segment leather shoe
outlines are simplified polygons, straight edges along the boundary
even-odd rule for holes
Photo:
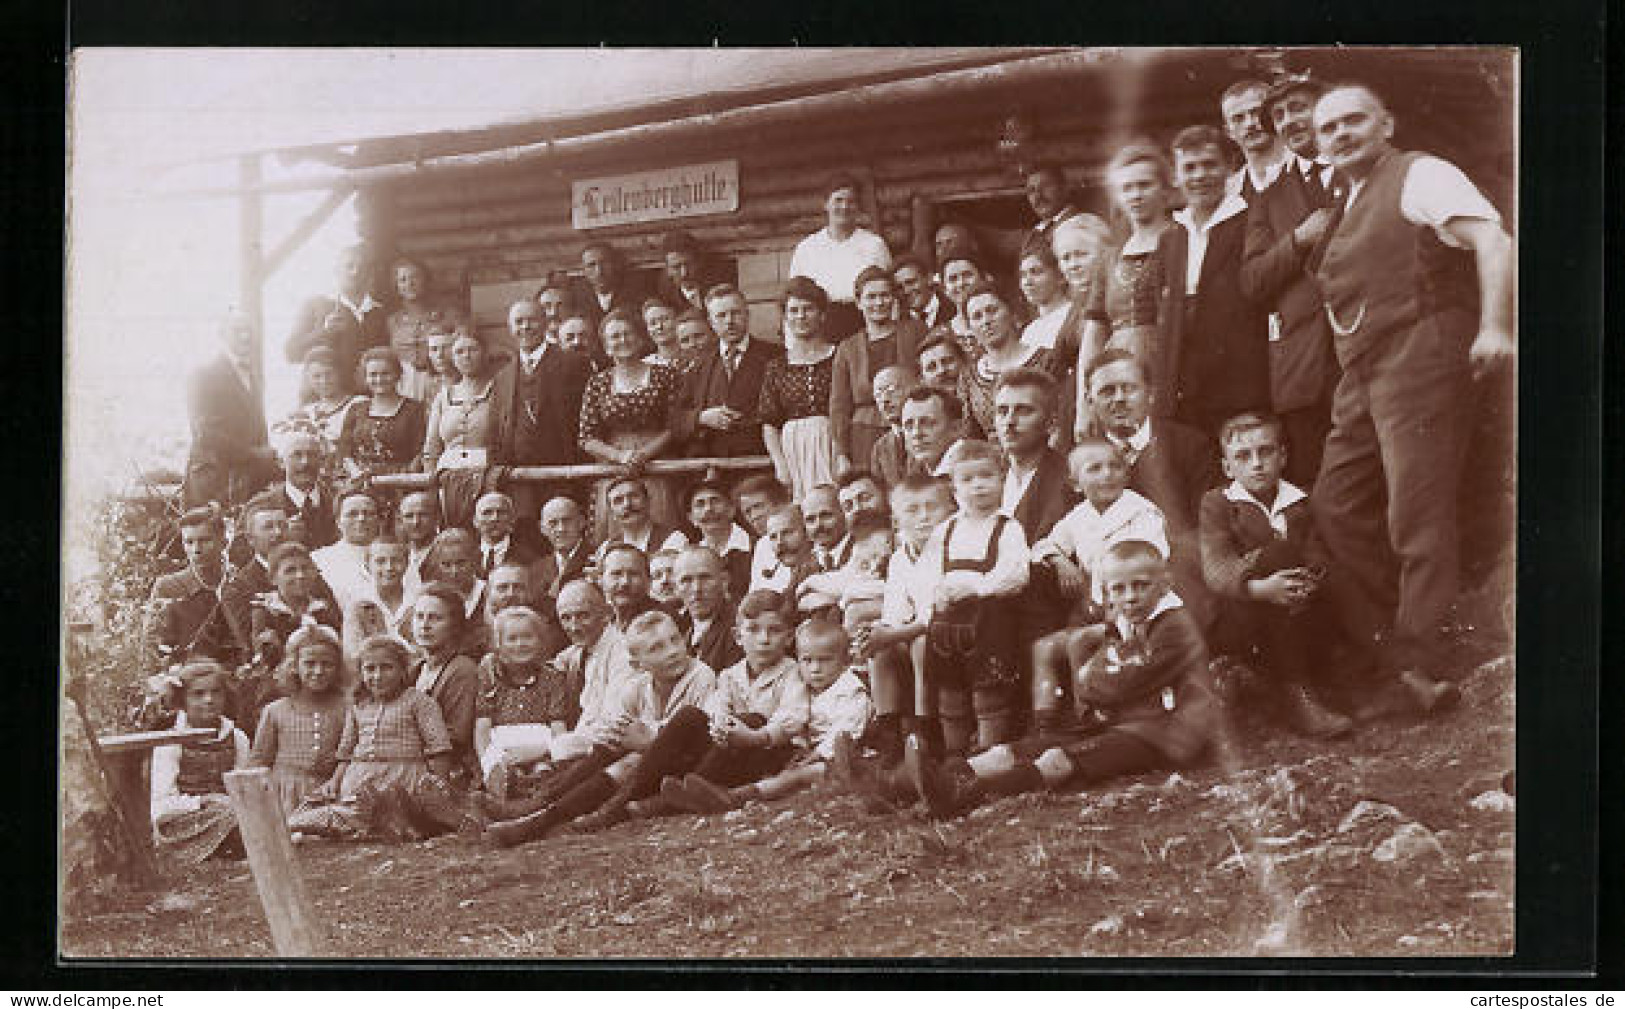
[[[1460,700],[1460,690],[1451,682],[1434,680],[1418,671],[1407,670],[1398,674],[1397,678],[1421,714],[1430,716],[1452,707]]]
[[[1303,684],[1290,684],[1285,687],[1282,696],[1284,711],[1292,728],[1300,734],[1312,738],[1327,739],[1346,735],[1354,729],[1354,722],[1347,717],[1322,706]]]

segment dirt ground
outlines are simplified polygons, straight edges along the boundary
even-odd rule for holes
[[[1514,801],[1498,788],[1513,761],[1513,674],[1509,658],[1464,657],[1461,706],[1430,723],[1373,725],[1346,742],[1312,743],[1242,725],[1223,760],[1196,771],[1145,776],[1085,794],[1031,795],[999,800],[958,821],[934,824],[918,809],[876,816],[851,796],[814,793],[725,815],[633,822],[594,836],[561,835],[517,850],[494,850],[455,836],[408,845],[301,844],[297,855],[334,957],[518,958],[1223,955],[1493,955],[1513,952]],[[69,957],[266,957],[274,953],[246,863],[216,861],[173,881],[167,893],[106,893],[63,925],[60,949]]]

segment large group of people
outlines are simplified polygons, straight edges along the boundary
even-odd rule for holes
[[[1118,149],[1105,170],[1113,208],[1087,213],[1056,165],[1030,168],[1025,187],[1034,220],[1012,275],[1000,276],[961,223],[939,228],[930,262],[860,227],[858,183],[839,176],[827,187],[827,226],[796,245],[775,340],[752,332],[750,303],[735,285],[711,282],[698,243],[679,231],[666,237],[661,282],[640,292],[612,244],[588,243],[579,281],[557,274],[507,312],[509,341],[482,338],[459,307],[433,304],[421,265],[398,261],[392,310],[369,292],[366,255],[345,256],[336,292],[307,306],[285,348],[305,380],[295,415],[270,426],[262,413],[248,321],[227,319],[221,356],[193,378],[193,440],[179,529],[187,566],[153,586],[146,656],[154,671],[141,722],[214,729],[210,739],[160,749],[152,773],[154,829],[169,849],[199,859],[229,844],[233,823],[221,776],[235,766],[269,767],[291,829],[302,836],[404,838],[462,829],[506,846],[664,812],[718,812],[814,786],[858,790],[876,810],[923,802],[934,816],[954,816],[991,795],[1083,785],[1204,760],[1239,702],[1304,736],[1329,740],[1378,717],[1431,715],[1454,700],[1442,630],[1459,584],[1458,492],[1473,428],[1473,379],[1513,360],[1511,241],[1494,208],[1455,165],[1392,147],[1393,117],[1371,88],[1289,75],[1237,83],[1217,98],[1217,121]],[[761,467],[649,471],[652,459],[762,458]],[[606,477],[548,481],[513,470],[590,462]],[[1217,687],[1215,670],[1250,669],[1246,693]],[[382,476],[425,474],[417,490]]]

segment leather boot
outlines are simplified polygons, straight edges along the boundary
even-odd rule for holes
[[[1451,707],[1460,700],[1460,691],[1453,683],[1435,680],[1415,670],[1406,670],[1399,673],[1397,678],[1421,715],[1430,716]]]
[[[914,739],[905,742],[904,767],[914,791],[925,803],[932,816],[938,819],[948,819],[960,815],[977,805],[984,793],[968,764],[956,760],[952,771],[929,760]]]
[[[1284,684],[1281,696],[1284,712],[1291,727],[1300,734],[1309,738],[1326,739],[1345,735],[1352,731],[1354,724],[1352,720],[1341,714],[1327,709],[1316,700],[1305,685],[1298,683]]]

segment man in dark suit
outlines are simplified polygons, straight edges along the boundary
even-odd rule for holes
[[[297,522],[303,531],[303,541],[309,549],[315,550],[337,542],[339,538],[333,496],[320,477],[322,462],[322,448],[315,435],[303,430],[288,436],[282,450],[284,480],[267,491],[283,506],[290,523]]]
[[[1080,212],[1073,202],[1071,192],[1063,171],[1058,164],[1040,163],[1029,168],[1024,178],[1024,190],[1027,201],[1037,220],[1027,240],[1040,242],[1048,247],[1054,227],[1062,221]]]
[[[479,536],[479,569],[481,577],[487,577],[490,572],[503,565],[518,565],[528,570],[540,559],[541,551],[515,534],[516,518],[513,500],[508,495],[493,491],[482,495],[476,503],[472,523]]]
[[[160,576],[154,583],[146,613],[143,654],[149,670],[162,670],[193,657],[205,657],[231,663],[236,646],[221,612],[221,594],[225,580],[224,556],[225,530],[219,514],[210,508],[199,508],[186,512],[179,521],[179,533],[188,564],[184,569]]]
[[[1006,471],[1003,510],[1020,524],[1030,544],[1048,534],[1054,525],[1080,501],[1079,495],[1071,485],[1066,457],[1049,446],[1049,436],[1056,423],[1058,386],[1047,373],[1021,367],[1002,374],[995,393],[995,433],[1009,463]]]
[[[337,294],[312,299],[303,305],[285,346],[285,357],[292,363],[301,363],[309,352],[319,346],[327,347],[334,353],[338,382],[348,391],[362,393],[356,372],[361,354],[370,348],[389,345],[386,309],[371,294],[372,263],[364,247],[357,245],[344,250],[337,265]]]
[[[724,561],[711,549],[703,545],[684,548],[677,560],[675,570],[677,594],[682,606],[679,621],[688,637],[694,655],[718,673],[743,659],[743,650],[736,637],[734,625],[735,605],[728,597],[728,577]]]
[[[1057,382],[1045,372],[1018,367],[1002,374],[995,391],[995,435],[1008,460],[1001,510],[1021,525],[1029,545],[1044,537],[1077,503],[1080,497],[1071,485],[1066,458],[1048,444],[1057,420],[1058,404]],[[1052,566],[1042,563],[1031,564],[1029,584],[1022,594],[1018,615],[1021,641],[1035,641],[1065,625],[1073,603],[1061,591]],[[1069,684],[1044,683],[1041,677],[1032,680],[1032,703],[1036,718],[1052,729],[1056,724],[1047,713],[1070,710]]]
[[[547,315],[539,302],[524,298],[511,305],[508,318],[509,329],[520,349],[518,360],[500,373],[498,380],[512,384],[512,412],[501,457],[513,466],[547,466],[572,464],[582,459],[577,441],[583,392],[593,370],[587,357],[546,341]],[[514,485],[513,492],[518,515],[533,516],[539,512],[539,504],[549,496],[547,485],[528,482]]]
[[[254,338],[251,320],[240,313],[232,313],[223,321],[220,332],[222,352],[194,374],[188,388],[188,411],[192,437],[182,494],[184,506],[191,508],[214,501],[225,507],[233,507],[276,478],[278,470],[276,454],[269,445],[262,401],[253,366]]]
[[[532,567],[532,580],[538,591],[555,602],[563,585],[586,576],[586,570],[593,559],[598,546],[587,536],[587,519],[579,502],[567,496],[551,498],[541,509],[540,528],[548,543]]]
[[[1175,226],[1165,230],[1161,244],[1168,285],[1168,303],[1163,311],[1164,361],[1152,365],[1168,369],[1162,375],[1175,400],[1163,411],[1213,437],[1224,420],[1243,411],[1268,409],[1269,385],[1266,313],[1242,292],[1240,273],[1246,231],[1247,203],[1237,194],[1225,192],[1228,169],[1224,137],[1213,127],[1197,126],[1180,131],[1173,143],[1175,179],[1188,205],[1174,214]]]
[[[1331,399],[1339,373],[1330,330],[1319,291],[1309,268],[1310,255],[1326,235],[1333,220],[1330,168],[1319,163],[1312,123],[1313,107],[1324,87],[1305,75],[1288,76],[1269,90],[1266,110],[1291,154],[1273,183],[1250,202],[1240,278],[1243,294],[1268,309],[1270,390],[1273,411],[1282,423],[1289,448],[1286,479],[1301,487],[1310,488],[1318,472],[1323,448],[1330,429]]]
[[[271,550],[287,538],[289,522],[288,502],[278,491],[268,490],[254,497],[244,506],[241,525],[249,552],[247,560],[232,571],[221,588],[221,604],[218,616],[225,626],[223,632],[217,629],[210,631],[222,641],[227,637],[234,643],[233,658],[238,662],[247,662],[253,655],[250,609],[254,597],[271,591],[274,587],[266,561]],[[337,603],[325,581],[318,579],[316,590],[334,613],[338,612]]]
[[[625,309],[638,316],[643,294],[627,276],[621,254],[606,241],[592,241],[584,247],[581,254],[582,277],[573,294],[574,305],[588,320],[595,345],[598,326],[605,315],[615,309]]]
[[[1152,393],[1145,367],[1131,352],[1115,348],[1096,356],[1085,377],[1089,405],[1097,430],[1120,449],[1129,468],[1128,487],[1156,504],[1166,519],[1176,591],[1204,627],[1213,615],[1212,604],[1202,573],[1198,529],[1199,506],[1203,494],[1221,481],[1215,439],[1172,419],[1151,416]]]
[[[672,230],[663,237],[662,250],[665,268],[657,286],[656,295],[678,313],[691,308],[704,310],[705,293],[711,283],[706,267],[704,252],[697,241],[686,231]]]
[[[752,339],[749,332],[749,307],[742,293],[730,285],[718,285],[707,292],[707,307],[713,331],[720,337],[714,350],[705,354],[686,378],[672,426],[678,441],[686,441],[690,457],[734,457],[766,454],[758,408],[761,386],[768,362],[783,353],[782,349]]]

